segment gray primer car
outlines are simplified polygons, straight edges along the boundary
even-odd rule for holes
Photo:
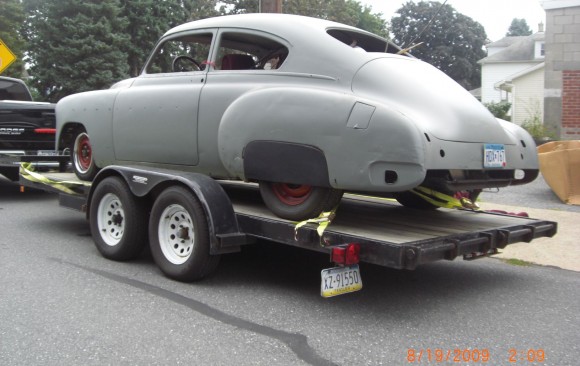
[[[262,195],[269,208],[279,216],[296,220],[313,216],[336,205],[344,191],[359,192],[395,197],[403,204],[414,207],[431,206],[407,191],[421,185],[449,193],[469,190],[476,194],[483,188],[527,183],[537,177],[538,167],[535,143],[526,131],[512,123],[495,119],[485,107],[454,81],[435,68],[417,59],[399,54],[400,48],[380,37],[353,27],[313,18],[278,14],[247,14],[199,20],[173,28],[162,37],[147,62],[140,76],[119,82],[109,89],[76,94],[62,99],[57,106],[57,139],[60,149],[72,146],[75,171],[81,179],[92,179],[99,168],[114,164],[136,164],[199,172],[218,179],[233,179],[259,182]]]

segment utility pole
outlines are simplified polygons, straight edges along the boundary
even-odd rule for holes
[[[260,12],[263,13],[282,13],[282,0],[261,0],[260,3]]]

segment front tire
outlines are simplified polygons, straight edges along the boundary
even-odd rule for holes
[[[154,203],[151,213],[149,225],[149,236],[151,251],[154,260],[164,274],[169,277],[178,281],[189,282],[201,279],[212,273],[216,269],[220,259],[219,255],[210,255],[210,246],[209,229],[206,216],[202,206],[198,199],[189,191],[182,187],[170,187],[161,193]]]
[[[97,173],[98,169],[94,161],[91,143],[88,134],[83,130],[81,130],[76,133],[72,149],[71,150],[71,161],[75,175],[81,180],[85,181],[89,181],[93,180]]]
[[[89,220],[92,235],[96,246],[100,253],[106,258],[118,261],[123,261],[136,258],[142,251],[146,244],[147,239],[146,232],[146,226],[147,222],[145,205],[131,193],[124,181],[117,177],[108,177],[98,184],[91,199]]]
[[[342,197],[343,192],[332,188],[315,187],[307,185],[301,185],[267,182],[260,182],[259,185],[262,198],[267,207],[276,215],[282,218],[295,221],[301,221],[319,216],[322,212],[331,210],[338,205]]]

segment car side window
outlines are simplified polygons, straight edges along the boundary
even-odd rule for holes
[[[150,74],[161,73],[187,72],[204,70],[208,63],[209,52],[213,35],[210,33],[200,33],[172,38],[165,41],[157,47],[155,53],[150,60],[146,69],[146,73]]]
[[[350,46],[358,51],[375,52],[398,54],[406,54],[401,52],[401,48],[397,46],[393,43],[375,35],[368,33],[359,32],[348,29],[336,28],[331,28],[326,31],[334,40]]]
[[[255,33],[234,31],[230,32],[222,32],[220,39],[215,60],[215,70],[273,70],[278,69],[282,66],[288,55],[288,48],[279,42],[268,37],[260,35]]]

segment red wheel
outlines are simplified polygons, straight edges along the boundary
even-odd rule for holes
[[[89,138],[85,133],[78,135],[75,145],[75,157],[77,165],[80,171],[86,172],[89,169],[92,162],[92,151]]]
[[[307,185],[280,183],[264,182],[260,182],[260,192],[264,202],[269,209],[276,215],[282,218],[290,220],[299,221],[311,218],[317,217],[321,212],[333,209],[340,201],[343,192],[332,188],[316,187]]]
[[[76,136],[72,151],[72,164],[75,173],[79,179],[89,181],[94,178],[98,170],[94,162],[92,149],[89,137],[87,133],[81,130]]]
[[[308,185],[299,185],[280,183],[272,183],[272,189],[274,193],[278,198],[282,202],[288,205],[293,206],[299,205],[304,203],[310,195],[312,191],[312,187]]]

